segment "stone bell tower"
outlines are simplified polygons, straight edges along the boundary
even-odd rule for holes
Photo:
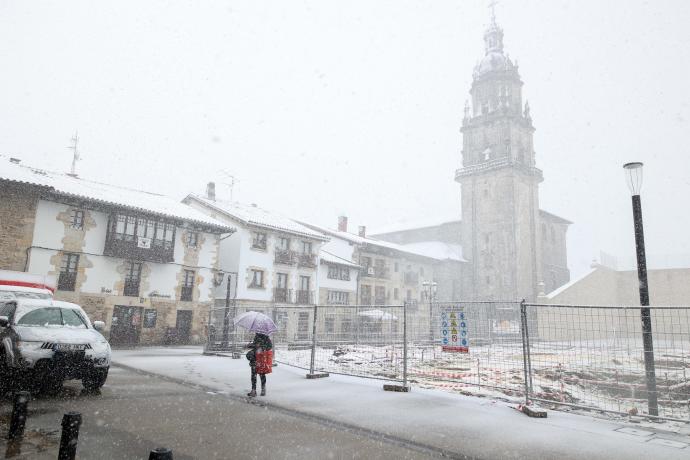
[[[462,226],[462,243],[464,255],[471,263],[469,284],[474,299],[497,300],[536,299],[542,284],[538,189],[543,179],[542,172],[536,166],[533,145],[533,127],[528,102],[523,106],[521,90],[523,83],[518,72],[518,66],[504,53],[503,32],[493,16],[484,34],[485,54],[474,70],[470,104],[466,103],[461,131],[463,135],[462,167],[455,172],[455,180],[461,184]]]

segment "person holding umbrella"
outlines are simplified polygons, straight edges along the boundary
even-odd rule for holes
[[[249,361],[251,372],[251,376],[252,390],[246,395],[252,398],[256,396],[257,373],[260,377],[261,381],[261,396],[266,396],[266,374],[271,373],[273,361],[273,345],[269,335],[278,330],[275,324],[269,317],[261,313],[253,311],[249,311],[234,318],[234,324],[245,328],[252,332],[256,333],[253,341],[246,346],[249,350],[246,356]]]

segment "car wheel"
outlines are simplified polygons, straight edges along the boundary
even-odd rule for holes
[[[100,390],[105,383],[107,379],[108,372],[108,368],[104,369],[99,369],[92,371],[87,375],[83,377],[82,382],[84,388],[88,391],[96,391]]]

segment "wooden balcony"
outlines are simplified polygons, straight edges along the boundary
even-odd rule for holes
[[[296,261],[296,255],[294,251],[288,250],[284,250],[276,249],[274,262],[277,264],[290,265],[290,266],[295,265]]]
[[[273,301],[276,303],[284,303],[288,304],[292,303],[293,292],[291,289],[283,288],[274,288],[273,293]]]
[[[109,234],[106,239],[103,253],[107,256],[116,257],[131,260],[137,260],[161,263],[169,263],[174,261],[174,244],[171,242],[156,240],[152,242],[150,240],[147,245],[139,242],[137,238],[133,236],[129,239],[123,239],[115,238],[113,234]]]
[[[295,303],[302,305],[312,305],[314,302],[314,292],[307,290],[297,290],[296,293]]]
[[[312,254],[305,254],[303,253],[298,255],[298,265],[299,267],[310,268],[315,268],[316,266],[316,255]]]

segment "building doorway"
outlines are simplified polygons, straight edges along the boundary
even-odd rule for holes
[[[177,343],[182,344],[187,344],[190,342],[192,326],[192,322],[193,310],[178,310],[176,320],[176,335]]]
[[[141,328],[142,314],[142,307],[124,306],[115,305],[113,310],[113,314],[111,324],[110,339],[110,343],[114,345],[138,345]]]

